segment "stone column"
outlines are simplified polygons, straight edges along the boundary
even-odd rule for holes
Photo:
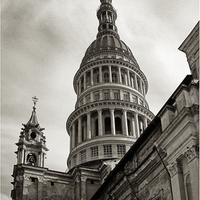
[[[42,161],[42,167],[44,167],[45,154],[43,153],[41,153]]]
[[[143,95],[143,87],[141,77],[140,80],[140,90],[142,91],[140,91]]]
[[[132,115],[131,119],[131,123],[132,135],[134,138],[138,138],[136,136],[135,123],[134,117]]]
[[[118,66],[118,72],[119,76],[118,80],[120,84],[122,84],[121,71],[121,67]]]
[[[80,178],[81,177],[77,176],[75,182],[75,200],[80,200],[81,198],[81,193],[80,188],[81,190],[80,183]]]
[[[189,148],[185,154],[185,155],[187,158],[188,163],[189,171],[191,182],[191,186],[193,198],[193,200],[199,200],[199,158],[198,151],[196,146],[193,146]]]
[[[112,135],[116,135],[115,124],[115,118],[114,113],[114,109],[110,109],[111,121],[111,133]]]
[[[84,73],[84,91],[86,88],[86,73]]]
[[[86,200],[86,177],[82,176],[81,177],[81,200]]]
[[[99,66],[99,83],[100,83],[104,82],[102,80],[102,68],[103,67]]]
[[[148,126],[147,118],[145,116],[144,118],[144,128],[145,130]]]
[[[79,117],[78,120],[78,144],[81,143],[82,139],[81,134],[81,127],[82,129],[81,124],[81,117]]]
[[[127,70],[127,76],[128,82],[128,86],[131,86],[130,79],[130,74],[128,68]]]
[[[135,113],[134,115],[135,123],[136,137],[138,138],[140,135],[139,126],[138,113]]]
[[[91,86],[95,85],[94,84],[93,71],[93,69],[90,70],[91,78]]]
[[[169,173],[171,177],[172,189],[173,195],[173,199],[176,200],[186,200],[185,196],[184,183],[184,182],[181,170],[181,163],[177,162],[174,162],[167,166]]]
[[[25,150],[23,149],[21,149],[21,162],[22,164],[25,156]]]
[[[72,150],[75,146],[75,121],[72,126],[72,136],[71,141],[72,139]]]
[[[100,108],[98,111],[98,132],[99,136],[102,136],[102,111]]]
[[[112,73],[111,66],[108,66],[109,70],[109,82],[112,82]]]
[[[128,131],[127,118],[127,110],[125,109],[123,109],[123,127],[124,135],[128,136]]]
[[[138,90],[137,75],[135,73],[134,77],[135,75],[134,81],[135,79],[135,89]]]
[[[87,139],[91,139],[91,115],[89,111],[87,114]]]
[[[36,196],[37,194],[37,198],[35,199],[42,200],[43,198],[43,189],[44,181],[43,177],[40,177],[39,175],[38,180],[38,190]]]

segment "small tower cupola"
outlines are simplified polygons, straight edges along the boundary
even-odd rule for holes
[[[101,4],[99,10],[97,12],[97,17],[99,21],[99,24],[97,38],[98,38],[104,35],[112,35],[117,38],[119,38],[118,31],[117,33],[117,28],[115,24],[116,18],[117,20],[117,15],[116,11],[113,7],[112,4],[112,0],[101,0]]]
[[[33,109],[31,116],[29,120],[26,124],[22,124],[23,126],[21,133],[20,131],[19,141],[15,144],[18,146],[17,155],[17,164],[25,164],[32,165],[40,167],[44,167],[44,161],[46,153],[48,150],[46,147],[46,139],[43,132],[44,128],[41,128],[38,122],[38,121],[36,113],[36,104],[38,100],[37,96],[32,98],[34,104]]]

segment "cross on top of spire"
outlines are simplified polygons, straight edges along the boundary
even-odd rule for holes
[[[39,99],[35,96],[31,98],[33,99],[32,100],[34,104],[34,107],[32,108],[36,109],[36,107],[35,107],[37,102],[38,102]]]

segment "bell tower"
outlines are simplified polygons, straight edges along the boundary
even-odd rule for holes
[[[48,150],[46,147],[46,139],[43,132],[44,128],[41,128],[38,122],[36,114],[36,104],[38,100],[38,98],[36,97],[32,97],[33,103],[34,103],[33,110],[31,116],[29,120],[26,124],[22,124],[23,126],[21,133],[20,131],[19,141],[15,144],[19,147],[18,148],[16,152],[17,156],[17,164],[25,164],[40,167],[44,167],[44,161],[46,153]]]

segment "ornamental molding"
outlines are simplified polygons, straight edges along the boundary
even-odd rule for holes
[[[182,166],[181,162],[177,161],[175,162],[174,162],[170,164],[167,166],[168,170],[169,173],[171,177],[175,176],[176,174],[181,172],[182,168]]]
[[[184,155],[186,156],[188,163],[189,163],[194,159],[199,157],[199,146],[197,145],[190,147],[185,153]]]
[[[38,182],[43,182],[44,178],[44,177],[37,176]]]
[[[23,175],[25,181],[26,180],[30,180],[30,175]]]
[[[86,182],[87,178],[86,176],[81,176],[81,182]]]
[[[16,181],[19,182],[23,181],[24,179],[23,175],[19,175],[17,176],[16,177]]]
[[[80,176],[76,176],[75,181],[75,182],[79,183],[80,181]]]

